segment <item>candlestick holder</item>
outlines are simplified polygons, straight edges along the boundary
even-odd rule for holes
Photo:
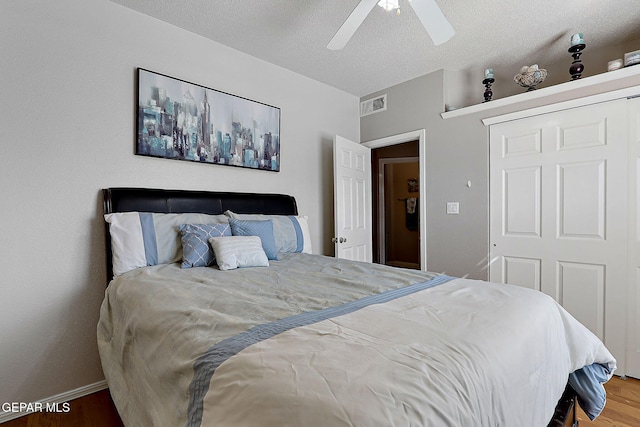
[[[485,101],[483,102],[487,102],[491,101],[493,93],[491,89],[491,85],[495,82],[495,78],[487,78],[482,81],[482,82],[485,86],[484,97]]]
[[[572,45],[567,51],[572,54],[573,59],[574,59],[570,67],[569,72],[571,75],[572,80],[580,79],[584,70],[584,66],[581,61],[580,57],[582,53],[586,46],[583,42],[580,44]]]

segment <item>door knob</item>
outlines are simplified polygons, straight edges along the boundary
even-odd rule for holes
[[[342,237],[339,238],[339,243],[343,243],[347,241],[347,239]]]

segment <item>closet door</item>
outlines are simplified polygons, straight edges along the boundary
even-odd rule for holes
[[[629,282],[628,315],[629,323],[627,349],[627,375],[640,379],[640,98],[635,98],[628,101],[629,111],[629,161],[628,165],[630,174],[628,195],[630,202],[629,235]]]
[[[627,292],[627,116],[626,99],[537,116],[490,126],[490,280],[533,288],[550,295],[602,340],[617,358],[619,367],[624,371]]]

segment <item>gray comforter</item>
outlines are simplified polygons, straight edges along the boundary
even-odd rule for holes
[[[226,426],[315,426],[434,425],[539,426],[547,423],[572,371],[597,362],[606,366],[610,376],[616,363],[601,342],[546,295],[518,287],[461,279],[436,278],[435,286],[428,285],[434,274],[306,254],[285,254],[268,267],[220,271],[214,268],[181,269],[175,264],[141,268],[117,277],[107,289],[98,327],[98,343],[103,366],[114,401],[126,425],[182,426],[187,425]],[[384,295],[391,290],[400,295],[279,331],[238,349],[212,366],[206,356],[236,337],[295,316],[364,301],[372,295]],[[406,287],[416,290],[403,293]]]

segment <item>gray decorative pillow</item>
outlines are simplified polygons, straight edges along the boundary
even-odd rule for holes
[[[212,265],[215,260],[215,255],[209,243],[209,239],[213,237],[231,236],[231,230],[229,224],[184,224],[179,227],[182,242],[183,254],[181,268],[187,268]]]

